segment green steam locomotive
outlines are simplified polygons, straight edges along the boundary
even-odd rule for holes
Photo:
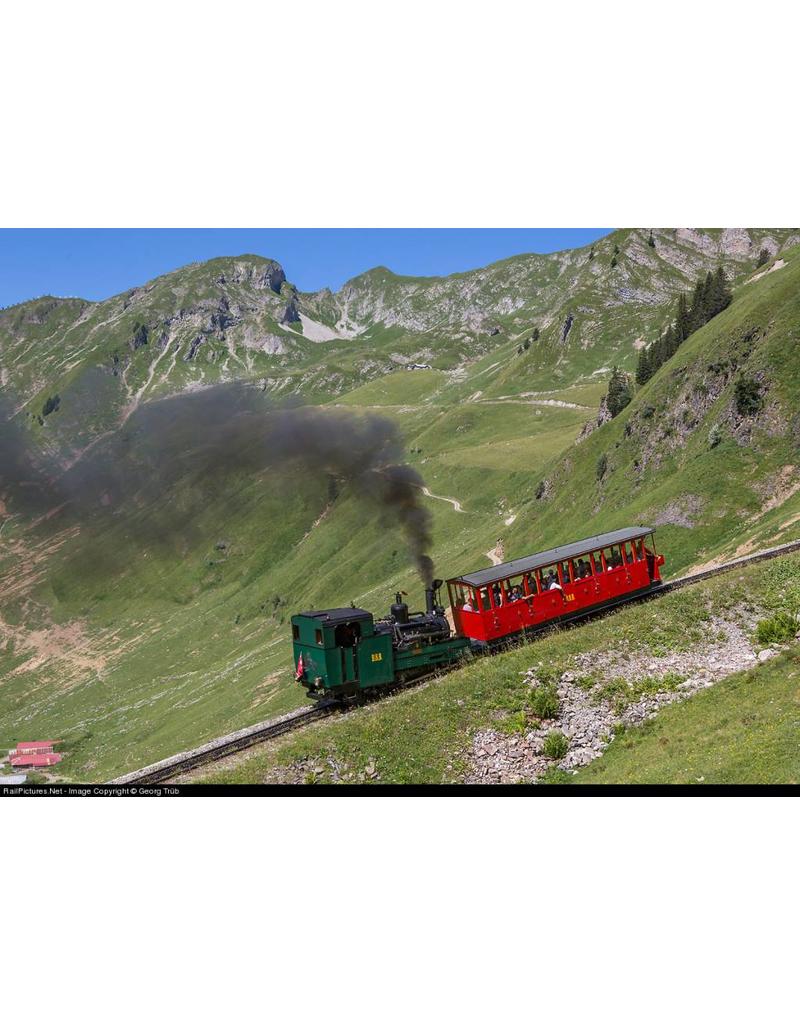
[[[454,635],[439,599],[440,580],[434,580],[426,590],[426,611],[410,613],[402,593],[398,593],[387,617],[375,620],[371,612],[355,607],[310,611],[294,615],[291,620],[297,681],[307,688],[310,697],[317,699],[323,696],[344,697],[363,694],[414,679],[439,667],[452,665],[470,652],[470,638]]]

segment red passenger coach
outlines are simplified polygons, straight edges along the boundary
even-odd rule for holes
[[[661,585],[659,569],[664,563],[663,555],[656,554],[653,528],[631,527],[594,537],[473,572],[447,581],[454,623],[458,632],[477,641],[489,644],[499,639],[526,631],[533,631],[557,621],[575,618],[605,606],[612,606]]]

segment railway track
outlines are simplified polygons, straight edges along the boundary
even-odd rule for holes
[[[143,768],[110,780],[107,785],[148,786],[166,782],[197,767],[220,760],[235,753],[303,727],[337,712],[342,713],[341,704],[331,701],[297,709],[277,718],[253,725],[213,740],[206,744],[188,751],[182,752]],[[695,584],[738,568],[800,550],[800,539],[735,559],[710,568],[665,582],[656,589],[624,599],[611,606],[606,606],[571,623],[575,625],[631,602],[652,599],[683,587]],[[408,685],[419,685],[435,676],[435,671],[418,678]],[[392,687],[389,692],[396,692],[397,687]]]
[[[257,744],[295,730],[327,716],[341,709],[335,701],[297,709],[277,718],[256,724],[215,739],[199,747],[172,756],[141,769],[126,774],[109,781],[106,785],[151,785],[167,781],[194,768],[223,758]]]

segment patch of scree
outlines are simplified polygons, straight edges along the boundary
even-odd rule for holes
[[[522,735],[511,735],[489,728],[479,731],[474,737],[464,782],[475,784],[534,782],[548,769],[554,766],[571,773],[600,756],[613,739],[614,730],[621,725],[636,726],[656,716],[660,708],[686,699],[723,678],[767,660],[778,652],[770,648],[759,650],[751,641],[752,622],[740,616],[733,619],[711,618],[711,635],[717,638],[700,649],[670,653],[658,658],[643,652],[608,651],[583,653],[572,657],[570,669],[562,674],[557,685],[560,708],[556,718],[542,722]],[[686,677],[677,687],[648,693],[617,711],[611,701],[598,698],[598,692],[606,682],[622,678],[631,683],[644,677],[659,679],[678,674]],[[570,742],[565,756],[559,760],[548,759],[543,753],[545,737],[552,730],[561,730]],[[524,672],[526,682],[533,688],[538,685],[542,662]],[[589,689],[578,684],[578,680],[589,675],[595,682]]]

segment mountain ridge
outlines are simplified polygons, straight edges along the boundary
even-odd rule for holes
[[[674,296],[720,259],[735,284],[753,267],[751,258],[762,246],[774,255],[800,235],[791,229],[661,230],[623,229],[585,247],[548,254],[520,254],[474,270],[436,277],[408,277],[377,267],[353,278],[336,291],[299,292],[277,260],[254,254],[216,258],[178,268],[101,302],[44,296],[0,311],[0,380],[32,408],[31,427],[37,428],[35,408],[55,391],[68,407],[71,388],[86,389],[80,378],[91,373],[117,378],[120,388],[101,383],[113,415],[100,416],[104,430],[142,400],[236,379],[258,381],[273,394],[301,394],[316,401],[409,364],[428,364],[457,372],[513,341],[525,342],[536,328],[541,337],[518,363],[503,349],[502,358],[513,365],[513,376],[536,389],[555,367],[564,382],[584,377],[614,361],[631,369],[638,347],[662,327]]]

